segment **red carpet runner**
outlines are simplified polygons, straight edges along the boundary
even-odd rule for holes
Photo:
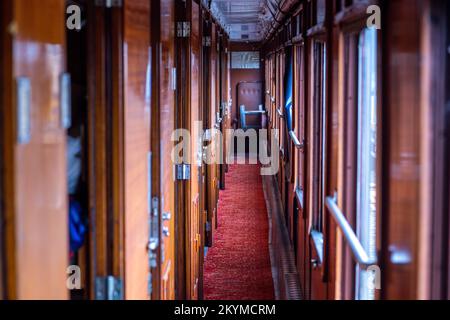
[[[226,190],[220,193],[218,216],[218,229],[215,234],[214,245],[209,251],[205,260],[204,273],[204,295],[206,300],[274,300],[274,292],[268,244],[268,222],[267,213],[263,191],[259,165],[232,165],[226,177]]]

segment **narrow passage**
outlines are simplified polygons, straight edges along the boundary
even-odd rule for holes
[[[218,228],[215,235],[214,246],[209,250],[205,262],[204,277],[204,295],[206,300],[267,300],[274,299],[274,292],[268,244],[268,234],[269,230],[267,213],[259,165],[232,165],[226,177],[227,187],[220,195],[218,211]]]

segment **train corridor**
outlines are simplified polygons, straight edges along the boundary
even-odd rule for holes
[[[268,243],[269,227],[261,175],[259,165],[236,165],[231,166],[226,176],[227,188],[220,192],[218,208],[218,220],[217,229],[214,239],[214,245],[208,252],[205,259],[204,274],[204,297],[208,300],[269,300],[274,299],[274,291]]]
[[[450,300],[450,0],[0,0],[0,304],[4,300],[305,300]]]

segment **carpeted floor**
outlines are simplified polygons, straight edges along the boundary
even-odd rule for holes
[[[274,292],[268,244],[268,222],[267,213],[263,191],[259,165],[232,165],[226,177],[226,190],[220,192],[218,215],[218,227],[214,239],[214,246],[209,250],[205,261],[204,272],[204,295],[206,300],[274,300]]]

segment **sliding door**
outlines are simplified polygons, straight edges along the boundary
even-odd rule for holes
[[[62,84],[62,76],[65,72],[65,23],[64,16],[65,8],[63,0],[48,0],[44,6],[39,0],[8,0],[1,3],[2,26],[15,24],[11,33],[2,35],[2,57],[4,69],[2,75],[3,90],[2,95],[3,113],[1,117],[9,120],[4,122],[4,177],[4,210],[6,243],[7,291],[7,299],[68,299],[68,290],[66,286],[66,270],[69,258],[68,213],[66,175],[66,146],[65,129],[61,109],[66,101],[61,100]]]

